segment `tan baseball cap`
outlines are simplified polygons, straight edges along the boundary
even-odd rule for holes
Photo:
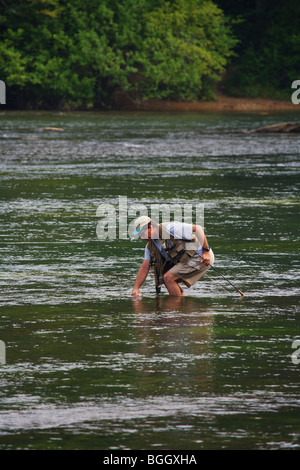
[[[135,236],[147,225],[151,222],[151,218],[147,216],[139,216],[134,222],[135,231],[134,231],[132,236],[134,237]]]

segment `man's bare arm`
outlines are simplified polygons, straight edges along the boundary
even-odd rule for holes
[[[203,248],[206,248],[208,245],[207,239],[203,229],[200,225],[193,225],[193,231],[195,234],[198,240]],[[210,264],[210,253],[206,251],[203,251],[202,258],[202,260],[203,264],[208,265]]]
[[[150,266],[150,261],[146,260],[144,260],[137,274],[136,280],[134,285],[133,290],[131,295],[133,296],[141,294],[140,290],[139,289],[146,279],[149,272]]]

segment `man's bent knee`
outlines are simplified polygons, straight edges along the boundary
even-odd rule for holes
[[[174,282],[177,278],[177,277],[173,275],[170,271],[167,271],[164,275],[164,279],[165,283]]]

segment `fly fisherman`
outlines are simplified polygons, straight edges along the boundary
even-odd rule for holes
[[[135,229],[133,237],[139,234],[141,239],[148,240],[145,250],[144,260],[138,272],[131,296],[141,295],[140,288],[146,279],[150,268],[153,264],[155,277],[156,291],[159,292],[162,284],[164,283],[170,295],[179,296],[184,295],[184,290],[179,286],[179,282],[189,287],[193,286],[205,273],[214,262],[214,253],[208,245],[206,237],[201,226],[173,221],[173,222],[158,224],[152,219],[146,216],[141,216],[135,220],[134,225]]]

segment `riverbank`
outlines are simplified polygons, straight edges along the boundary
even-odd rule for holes
[[[229,111],[240,112],[259,112],[282,111],[300,111],[300,105],[297,106],[290,101],[283,101],[270,99],[256,98],[243,98],[231,97],[220,94],[217,95],[216,101],[190,102],[179,102],[163,100],[139,100],[126,96],[117,93],[114,98],[116,108],[120,110],[160,111],[208,111],[225,112]]]

